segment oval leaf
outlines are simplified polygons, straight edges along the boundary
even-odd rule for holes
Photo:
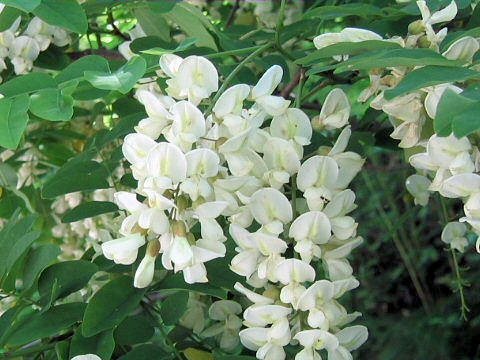
[[[117,325],[137,307],[147,289],[137,289],[133,287],[133,279],[127,276],[123,276],[109,282],[98,291],[88,303],[82,326],[82,334],[87,337],[95,335],[103,331],[111,328]]]
[[[83,203],[72,209],[66,212],[62,218],[62,223],[68,223],[73,222],[87,218],[90,218],[102,214],[118,211],[118,206],[112,202],[102,201],[92,201]]]

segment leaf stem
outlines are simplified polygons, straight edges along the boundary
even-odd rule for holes
[[[459,266],[457,257],[455,251],[455,249],[450,246],[450,252],[452,257],[453,265],[453,269],[455,273],[457,286],[457,290],[460,296],[460,303],[461,301],[460,309],[461,313],[460,318],[467,322],[467,314],[470,310],[465,300],[464,287],[466,284],[462,277]],[[448,210],[446,206],[445,201],[442,196],[439,196],[439,200],[441,205],[442,215],[444,226],[449,222]]]

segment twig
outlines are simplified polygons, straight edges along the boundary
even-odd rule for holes
[[[281,96],[285,98],[289,97],[290,94],[293,90],[299,83],[301,78],[304,73],[304,69],[300,69],[295,75],[293,79],[284,87],[280,93],[280,97]]]
[[[109,11],[107,15],[108,21],[111,26],[112,26],[113,32],[114,34],[119,36],[126,41],[129,41],[130,39],[130,38],[121,32],[115,24],[115,19],[114,21],[113,15],[111,11]]]
[[[453,269],[455,273],[457,284],[457,290],[460,296],[460,300],[461,304],[460,307],[461,313],[460,318],[467,322],[467,317],[466,313],[470,311],[466,302],[463,287],[467,285],[463,279],[460,270],[458,262],[455,251],[455,249],[450,246],[450,252],[452,257],[453,263]],[[441,212],[443,219],[444,226],[449,222],[449,218],[448,213],[445,202],[443,197],[439,196],[439,200],[441,205],[442,212]]]
[[[225,27],[228,28],[233,24],[235,17],[235,15],[240,6],[239,7],[240,1],[241,0],[236,0],[234,5],[230,13]]]
[[[93,49],[91,50],[87,50],[75,52],[67,53],[67,54],[72,60],[76,60],[85,56],[92,55],[98,55],[103,57],[107,59],[108,60],[124,60],[123,56],[117,52],[104,49]]]

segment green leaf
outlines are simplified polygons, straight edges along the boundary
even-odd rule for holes
[[[119,69],[112,73],[111,71],[107,72],[97,71],[84,71],[85,79],[89,81],[96,88],[104,90],[117,90],[124,94],[130,91],[139,79],[145,74],[146,68],[146,63],[144,59],[138,56],[135,56]]]
[[[134,10],[134,14],[138,22],[144,31],[147,36],[156,36],[166,42],[170,42],[170,27],[166,20],[162,17],[155,13],[150,11],[148,7],[139,7]]]
[[[31,96],[30,111],[35,115],[40,118],[51,121],[67,121],[71,119],[73,115],[73,99],[71,96],[62,94],[61,90],[55,89],[45,89],[39,91]]]
[[[96,55],[90,55],[81,58],[77,60],[69,65],[64,69],[55,77],[55,81],[59,84],[72,80],[77,79],[84,79],[84,71],[91,70],[109,72],[109,66],[108,61],[104,58],[100,56]]]
[[[33,14],[49,24],[61,27],[80,34],[85,34],[88,27],[88,21],[84,10],[80,4],[76,1],[63,1],[41,0],[41,4],[33,10]]]
[[[437,135],[442,136],[448,136],[452,131],[452,126],[453,118],[458,114],[477,102],[475,101],[455,92],[452,90],[447,88],[443,93],[439,101],[437,108],[436,116],[434,120],[434,130]]]
[[[19,238],[15,239],[15,241],[9,252],[5,256],[7,257],[6,262],[6,272],[10,277],[10,272],[14,272],[13,276],[16,277],[14,266],[17,261],[27,250],[31,246],[34,241],[40,237],[40,232],[36,231],[32,231],[25,234]]]
[[[175,325],[182,316],[186,310],[189,297],[188,291],[180,291],[169,296],[162,302],[161,309],[161,316],[164,323],[166,326]]]
[[[95,264],[84,260],[75,260],[71,261],[66,261],[51,265],[42,272],[38,281],[38,291],[42,298],[44,303],[52,302],[58,299],[66,296],[83,288],[88,282],[93,275],[97,272],[98,268]]]
[[[461,62],[449,60],[434,51],[430,49],[412,48],[413,49],[404,48],[396,49],[386,50],[370,53],[355,56],[347,60],[336,65],[338,72],[356,69],[361,70],[365,70],[373,68],[378,68],[404,66],[424,66],[428,65],[447,66],[458,66],[463,64]]]
[[[21,11],[18,9],[13,7],[9,7],[7,6],[1,11],[0,16],[0,32],[2,32],[8,30],[19,16],[21,16]]]
[[[190,37],[198,39],[197,46],[210,48],[214,50],[218,50],[217,46],[213,37],[206,28],[214,30],[211,26],[210,22],[200,10],[189,4],[185,3],[179,3],[169,12],[162,15],[167,19],[175,23]]]
[[[134,348],[129,352],[118,359],[121,360],[148,360],[157,359],[155,360],[171,359],[171,354],[166,352],[160,347],[156,345],[152,344],[144,344]]]
[[[94,201],[90,202],[85,202],[70,210],[69,210],[63,215],[62,220],[63,223],[68,223],[73,222],[87,218],[90,218],[102,214],[118,211],[118,206],[112,202],[102,201]]]
[[[9,272],[11,268],[19,257],[24,253],[34,240],[38,238],[39,234],[37,231],[30,232],[30,230],[38,216],[34,214],[25,217],[21,219],[18,219],[18,212],[16,212],[9,221],[6,226],[4,226],[0,233],[0,254],[3,254],[0,258],[0,279]]]
[[[22,95],[17,97],[0,99],[0,146],[2,146],[11,149],[15,149],[18,145],[25,129],[29,118],[27,113],[29,105],[29,97],[26,95]]]
[[[358,55],[358,54],[389,49],[393,49],[402,48],[399,44],[392,42],[377,40],[367,40],[369,41],[355,42],[343,42],[327,46],[327,47],[312,52],[306,56],[297,60],[296,63],[304,65],[309,65],[314,64],[326,58],[330,58],[337,55]]]
[[[44,244],[30,251],[27,257],[25,265],[23,281],[23,285],[24,289],[28,290],[33,284],[40,272],[46,268],[50,263],[54,261],[61,252],[59,246],[54,244]]]
[[[155,285],[155,289],[158,290],[166,289],[171,290],[188,290],[212,296],[223,299],[227,299],[227,293],[224,289],[217,287],[211,285],[207,283],[203,283],[187,284],[184,280],[182,274],[179,273],[168,276],[162,281]]]
[[[106,145],[114,140],[127,134],[133,132],[134,128],[146,115],[142,112],[137,113],[122,117],[118,123],[108,132],[103,135],[99,135],[95,140],[95,145],[100,148]]]
[[[39,72],[15,77],[5,83],[0,85],[0,94],[4,95],[6,98],[11,97],[18,95],[25,94],[48,88],[56,88],[57,84],[50,75],[43,73],[37,73]]]
[[[10,345],[20,345],[55,335],[61,331],[67,329],[75,323],[81,320],[85,309],[85,304],[81,303],[69,303],[53,307],[45,312],[37,312],[24,323],[20,326],[8,337],[7,342]]]
[[[78,191],[94,190],[99,189],[105,189],[111,187],[106,179],[108,174],[104,168],[97,162],[88,160],[83,161],[72,159],[60,168],[55,175],[46,182],[42,189],[42,197],[48,199],[54,198],[60,195]]]
[[[312,10],[306,12],[303,17],[304,19],[319,18],[325,20],[330,20],[334,19],[338,17],[342,17],[357,16],[365,18],[369,18],[373,16],[382,16],[382,12],[380,8],[369,4],[346,4],[339,6],[329,6],[329,5],[317,7]]]
[[[141,51],[143,53],[153,55],[158,55],[160,56],[167,53],[174,53],[182,51],[187,49],[194,45],[197,41],[197,39],[195,38],[187,38],[189,39],[184,39],[176,48],[172,49],[167,49],[159,47],[155,47],[150,49]]]
[[[459,67],[429,66],[425,66],[407,74],[395,88],[385,91],[384,95],[385,99],[390,100],[398,96],[426,87],[440,84],[460,81],[464,81],[469,79],[480,78],[480,72],[475,71],[467,68]]]
[[[63,340],[65,341],[60,341],[55,344],[55,353],[57,357],[57,360],[69,360],[69,350],[70,342],[67,340]]]
[[[95,88],[94,86],[87,81],[80,81],[72,96],[75,100],[86,101],[94,100],[106,97],[110,92],[109,90],[103,90]]]
[[[152,12],[157,13],[163,13],[171,11],[176,4],[176,1],[157,1],[153,2],[149,2],[147,3],[148,7]]]
[[[13,7],[28,13],[28,12],[32,12],[34,9],[40,5],[41,0],[0,0],[0,3],[4,3],[5,5],[9,7]]]
[[[116,343],[122,345],[132,345],[146,342],[153,336],[155,330],[153,326],[149,324],[149,319],[142,315],[137,315],[128,317],[119,324],[114,333],[114,338]]]
[[[85,313],[82,326],[82,332],[83,336],[89,337],[97,334],[105,330],[112,328],[117,325],[137,307],[147,289],[137,289],[133,287],[133,279],[127,276],[122,276],[111,281],[102,287],[92,298],[88,304]]]
[[[113,351],[115,347],[115,342],[113,336],[113,330],[111,329],[100,333],[95,336],[90,337],[86,338],[81,333],[81,328],[78,328],[75,333],[71,341],[70,347],[69,360],[78,355],[91,354],[95,354],[99,356],[102,360],[106,360],[111,358]]]
[[[452,124],[452,128],[454,135],[458,138],[464,137],[480,130],[480,102],[477,101],[468,108],[463,108],[454,118]]]

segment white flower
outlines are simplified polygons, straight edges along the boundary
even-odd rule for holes
[[[132,133],[134,134],[129,134],[124,138],[124,142],[122,146],[122,150],[123,154],[128,161],[132,164],[133,176],[138,180],[146,176],[146,172],[147,158],[150,152],[157,144],[156,142],[146,135]]]
[[[427,177],[415,174],[408,177],[406,181],[406,187],[409,193],[414,197],[414,201],[416,205],[426,206],[428,203],[430,194],[429,189],[431,182]]]
[[[139,265],[135,273],[134,282],[134,287],[139,288],[144,288],[148,286],[152,282],[154,273],[155,263],[156,256],[152,256],[147,252],[142,260]]]
[[[300,297],[298,304],[298,309],[304,311],[308,311],[307,321],[310,327],[315,328],[319,328],[325,331],[343,321],[347,315],[345,309],[335,300],[344,294],[345,292],[358,287],[359,283],[356,279],[352,278],[333,282],[326,280],[320,280],[311,285]]]
[[[213,111],[216,117],[221,119],[228,115],[237,115],[241,114],[244,100],[247,98],[250,92],[250,87],[245,84],[239,84],[231,87],[226,90],[220,97],[213,108]]]
[[[297,175],[297,183],[298,189],[304,192],[304,197],[307,201],[310,210],[315,210],[322,211],[325,201],[326,200],[331,200],[332,196],[332,191],[335,187],[337,182],[339,171],[338,164],[333,158],[325,156],[314,156],[302,163]]]
[[[181,183],[181,190],[189,195],[192,201],[196,201],[199,196],[206,198],[210,197],[213,191],[212,187],[208,181],[208,178],[214,177],[218,174],[220,159],[216,152],[211,150],[201,148],[203,149],[198,149],[192,150],[186,154],[187,166],[187,179]]]
[[[358,42],[370,40],[382,40],[381,36],[371,31],[363,29],[355,28],[344,28],[341,32],[337,33],[327,33],[319,35],[313,39],[314,44],[317,49],[321,49],[330,45],[342,42]],[[339,56],[334,56],[334,60],[340,61],[343,59],[347,60],[348,56],[337,55]]]
[[[72,358],[71,360],[101,360],[101,358],[95,354],[86,354],[84,355],[78,355]]]
[[[205,302],[205,297],[200,295],[195,292],[189,292],[189,297],[187,305],[187,309],[182,317],[179,321],[179,324],[187,328],[192,329],[195,334],[200,334],[203,330],[205,326],[206,320],[206,311],[208,305]]]
[[[197,56],[190,56],[182,60],[179,56],[163,55],[160,60],[160,64],[163,71],[173,79],[166,80],[168,86],[167,91],[169,95],[177,99],[188,99],[191,103],[195,105],[199,104],[201,100],[209,97],[211,93],[218,90],[218,74],[216,69],[212,63],[206,58]]]
[[[147,168],[149,176],[158,180],[160,188],[168,189],[186,179],[187,169],[187,161],[185,156],[178,146],[165,142],[158,143],[149,153],[147,160]]]
[[[367,340],[368,336],[368,331],[366,327],[358,325],[345,328],[334,334],[339,342],[339,346],[334,350],[329,352],[329,360],[349,360],[353,358],[350,352],[357,349]]]
[[[220,348],[226,351],[232,351],[236,348],[240,341],[239,336],[239,330],[242,326],[242,320],[237,315],[242,312],[242,308],[239,303],[231,300],[219,300],[212,304],[209,309],[209,317],[213,320],[217,321],[216,323],[203,331],[201,336],[210,337],[217,337],[218,339]]]
[[[348,121],[350,114],[351,107],[348,98],[344,92],[340,88],[336,88],[331,91],[327,96],[323,104],[320,114],[318,118],[314,119],[316,126],[330,130],[343,127],[348,124]]]
[[[270,132],[272,136],[292,141],[301,146],[305,146],[309,144],[312,136],[312,129],[309,118],[302,110],[294,108],[289,108],[282,115],[274,116],[270,126]]]
[[[462,92],[462,89],[456,86],[449,84],[439,84],[441,85],[434,86],[427,88],[427,95],[424,102],[425,109],[427,113],[430,118],[434,119],[436,115],[438,104],[445,90],[449,89],[457,93],[457,94]]]
[[[291,143],[286,140],[279,138],[271,138],[266,141],[263,149],[264,155],[264,160],[269,170],[264,176],[271,186],[278,189],[284,184],[289,182],[290,176],[298,172],[300,165],[300,159],[295,149]]]
[[[192,103],[188,101],[180,101],[172,106],[170,110],[173,120],[171,127],[167,128],[165,135],[168,141],[178,145],[183,151],[187,151],[192,148],[192,144],[199,140],[206,132],[205,118],[199,109]]]
[[[279,65],[271,66],[260,79],[257,84],[252,90],[251,95],[253,100],[267,113],[272,116],[277,116],[283,114],[289,106],[290,102],[281,97],[271,95],[280,82],[283,76],[283,70]]]
[[[139,89],[136,94],[138,99],[144,106],[149,117],[139,122],[135,129],[138,133],[144,134],[150,137],[154,140],[158,138],[164,129],[171,121],[171,114],[167,109],[171,107],[174,103],[172,98],[165,96],[159,96],[147,90]]]
[[[473,194],[478,192],[480,188],[480,175],[468,173],[463,173],[465,174],[460,174],[450,177],[443,182],[441,187],[439,191],[441,195],[445,197],[452,198],[467,197]]]
[[[298,340],[300,344],[305,348],[296,355],[295,360],[321,360],[321,356],[315,351],[318,350],[326,349],[329,353],[337,349],[339,342],[337,338],[333,335],[327,331],[313,329],[315,330],[304,330],[300,332],[295,335],[294,339]]]
[[[301,215],[295,219],[290,228],[289,233],[289,237],[294,238],[296,242],[295,251],[299,253],[303,261],[309,263],[315,255],[318,259],[321,255],[321,248],[317,245],[327,243],[331,235],[331,225],[329,219],[324,213],[317,211],[311,211]]]
[[[442,55],[448,59],[453,60],[461,60],[469,64],[471,63],[475,54],[480,48],[479,42],[474,38],[470,36],[466,36],[459,39],[452,43],[448,48]]]
[[[281,289],[280,298],[284,303],[290,303],[295,308],[297,308],[298,301],[301,295],[305,291],[305,287],[301,284],[307,281],[312,282],[315,278],[315,269],[307,263],[298,259],[290,258],[283,261],[276,266],[275,271],[276,278],[285,286]]]
[[[249,349],[257,352],[256,354],[258,359],[269,360],[284,360],[286,356],[283,347],[289,344],[291,337],[288,319],[284,318],[277,321],[269,328],[254,327],[242,330],[239,334],[242,344]]]
[[[291,206],[287,198],[280,191],[273,188],[264,188],[255,192],[251,197],[248,206],[252,215],[257,222],[265,227],[266,230],[273,234],[278,234],[283,231],[283,225],[291,221],[293,215]]]
[[[40,48],[36,40],[28,36],[19,36],[14,39],[12,44],[11,44],[9,57],[11,58],[11,61],[14,66],[14,70],[17,75],[26,73],[31,70],[33,65],[33,61],[36,60],[40,52]]]
[[[449,244],[452,248],[457,250],[463,253],[465,248],[468,244],[468,240],[464,237],[467,231],[467,227],[464,223],[456,222],[449,222],[444,228],[441,235],[441,239],[444,243]]]
[[[101,247],[104,255],[107,259],[112,260],[117,264],[130,265],[136,260],[139,248],[145,244],[145,238],[139,234],[135,233],[127,236],[106,242],[102,243]]]

